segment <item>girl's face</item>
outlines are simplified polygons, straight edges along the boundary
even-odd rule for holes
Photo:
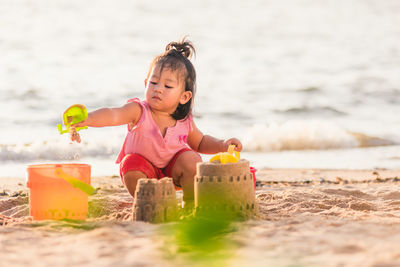
[[[188,91],[185,91],[185,84],[184,80],[180,75],[179,70],[172,71],[167,67],[162,68],[164,69],[160,73],[160,67],[156,65],[151,72],[149,76],[145,81],[146,93],[146,100],[149,104],[152,109],[158,111],[165,112],[171,114],[175,111],[179,104],[184,104],[189,101],[192,96],[192,92]]]

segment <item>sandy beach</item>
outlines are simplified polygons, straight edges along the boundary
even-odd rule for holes
[[[259,211],[257,217],[250,221],[233,223],[226,232],[210,239],[210,244],[223,244],[205,255],[194,246],[188,247],[179,242],[180,222],[153,224],[132,221],[132,199],[121,185],[119,177],[93,177],[92,182],[98,193],[89,198],[89,213],[85,222],[67,221],[33,221],[29,216],[28,190],[24,178],[2,178],[0,197],[0,252],[4,266],[112,266],[152,266],[156,265],[171,266],[241,266],[245,265],[264,266],[400,266],[400,170],[333,170],[311,169],[264,169],[257,172],[258,184],[256,194]],[[182,197],[178,191],[178,201]]]

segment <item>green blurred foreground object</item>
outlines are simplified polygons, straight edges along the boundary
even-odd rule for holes
[[[66,127],[65,131],[62,128],[62,124],[58,124],[57,126],[60,133],[61,134],[68,133],[72,124],[75,124],[84,121],[88,116],[87,110],[86,107],[80,104],[75,104],[70,107],[64,112],[63,117],[63,122]],[[86,126],[84,127],[76,127],[75,130],[77,131],[89,128]]]
[[[237,243],[232,240],[232,236],[239,230],[237,222],[241,219],[234,216],[231,212],[219,209],[212,209],[205,212],[200,215],[188,214],[184,216],[174,224],[168,224],[163,228],[165,236],[167,237],[167,244],[164,248],[167,256],[172,259],[181,257],[186,262],[186,266],[191,266],[195,264],[196,266],[221,267],[229,266],[228,262],[235,257],[235,252],[238,247]]]
[[[90,185],[80,180],[65,173],[61,168],[57,168],[55,171],[56,176],[66,181],[76,188],[79,189],[88,195],[93,195],[95,191],[95,189]]]

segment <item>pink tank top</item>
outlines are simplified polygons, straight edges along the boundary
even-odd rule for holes
[[[135,125],[128,124],[128,132],[121,150],[117,159],[116,163],[120,163],[125,156],[125,155],[134,153],[139,154],[151,162],[155,166],[159,168],[164,168],[170,161],[177,152],[184,148],[190,148],[187,142],[187,137],[192,128],[191,126],[192,116],[191,114],[187,119],[177,121],[175,126],[167,128],[164,138],[162,135],[159,128],[152,118],[150,108],[146,101],[141,101],[137,98],[128,100],[128,102],[137,102],[142,108],[142,114],[137,124]]]

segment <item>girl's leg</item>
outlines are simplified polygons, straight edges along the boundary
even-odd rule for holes
[[[129,171],[124,174],[123,175],[123,179],[125,186],[132,197],[135,197],[135,193],[138,180],[141,178],[147,178],[147,177],[143,172],[139,171]]]
[[[140,155],[136,154],[127,154],[121,162],[120,167],[120,174],[123,182],[128,191],[132,197],[135,197],[135,193],[137,185],[138,180],[141,178],[156,177],[160,176],[156,173],[161,171],[157,169],[146,159]]]
[[[202,162],[201,156],[197,152],[189,150],[191,151],[186,151],[179,154],[172,169],[172,176],[176,184],[181,185],[183,191],[183,195],[184,207],[189,208],[194,207],[194,178],[196,174],[196,166],[198,162]]]

